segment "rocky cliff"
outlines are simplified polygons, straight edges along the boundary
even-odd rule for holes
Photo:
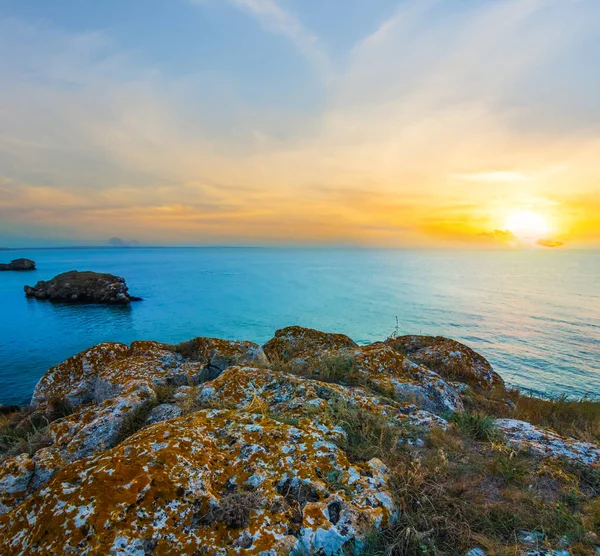
[[[566,437],[515,418],[515,406],[501,379],[482,356],[454,340],[417,336],[398,337],[360,347],[347,336],[289,326],[264,345],[200,337],[176,346],[147,341],[99,344],[50,369],[36,386],[31,407],[6,416],[0,480],[0,554],[263,554],[315,554],[319,555],[441,553],[452,544],[460,552],[477,545],[494,553],[502,543],[520,553],[577,545],[579,550],[595,551],[594,519],[600,519],[595,478],[600,466],[600,449],[592,442]],[[498,532],[489,532],[478,517],[468,517],[466,507],[495,509],[494,502],[513,489],[511,465],[555,471],[534,487],[556,512],[554,496],[564,481],[579,498],[571,513],[581,512],[578,538],[570,538],[561,525],[548,526],[541,516],[542,530],[533,543],[523,536],[522,525],[531,529],[527,517],[507,524]],[[468,488],[439,493],[440,504],[456,500],[455,508],[422,515],[424,503],[431,504],[429,472],[445,484],[458,485],[470,472],[470,464],[488,491],[477,494],[486,502],[463,500]],[[480,467],[492,456],[509,467],[482,473]],[[490,422],[473,411],[486,405],[503,418]],[[447,480],[458,466],[457,480]],[[450,520],[468,529],[451,528]]]

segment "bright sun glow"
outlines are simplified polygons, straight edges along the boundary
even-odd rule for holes
[[[506,229],[513,233],[518,238],[524,240],[539,240],[548,237],[550,232],[550,227],[543,216],[541,214],[528,210],[520,210],[512,213],[509,217],[506,223]]]

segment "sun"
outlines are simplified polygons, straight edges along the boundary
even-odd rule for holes
[[[506,229],[516,236],[520,240],[531,241],[540,240],[548,237],[551,230],[544,216],[536,212],[529,210],[519,210],[512,213],[508,218],[505,225]]]

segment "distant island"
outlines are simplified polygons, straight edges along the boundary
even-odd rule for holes
[[[546,400],[525,396],[507,387],[485,358],[464,345],[443,337],[392,335],[384,341],[360,346],[347,336],[293,326],[279,330],[265,345],[201,337],[176,345],[150,341],[99,344],[50,369],[37,384],[30,407],[6,409],[0,428],[0,554],[26,553],[31,546],[44,553],[66,554],[84,546],[87,554],[307,554],[324,555],[420,553],[519,554],[597,554],[600,483],[600,403],[590,401]]]

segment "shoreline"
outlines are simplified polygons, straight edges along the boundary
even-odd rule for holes
[[[566,551],[570,554],[592,554],[600,544],[594,519],[600,519],[600,402],[537,399],[510,389],[482,356],[465,345],[444,337],[392,335],[383,341],[361,346],[345,335],[292,326],[278,331],[266,344],[201,337],[177,344],[144,341],[98,344],[51,368],[39,381],[30,406],[0,418],[0,551],[34,545],[62,553],[79,543],[94,547],[94,553],[108,553],[115,542],[132,548],[151,540],[152,551],[179,553],[192,545],[197,552],[242,546],[252,554],[297,554],[299,549],[331,556],[380,554],[402,542],[408,553],[478,549],[480,554],[531,554],[536,550]],[[28,522],[31,515],[39,517],[40,526]],[[68,504],[71,514],[59,511]]]

